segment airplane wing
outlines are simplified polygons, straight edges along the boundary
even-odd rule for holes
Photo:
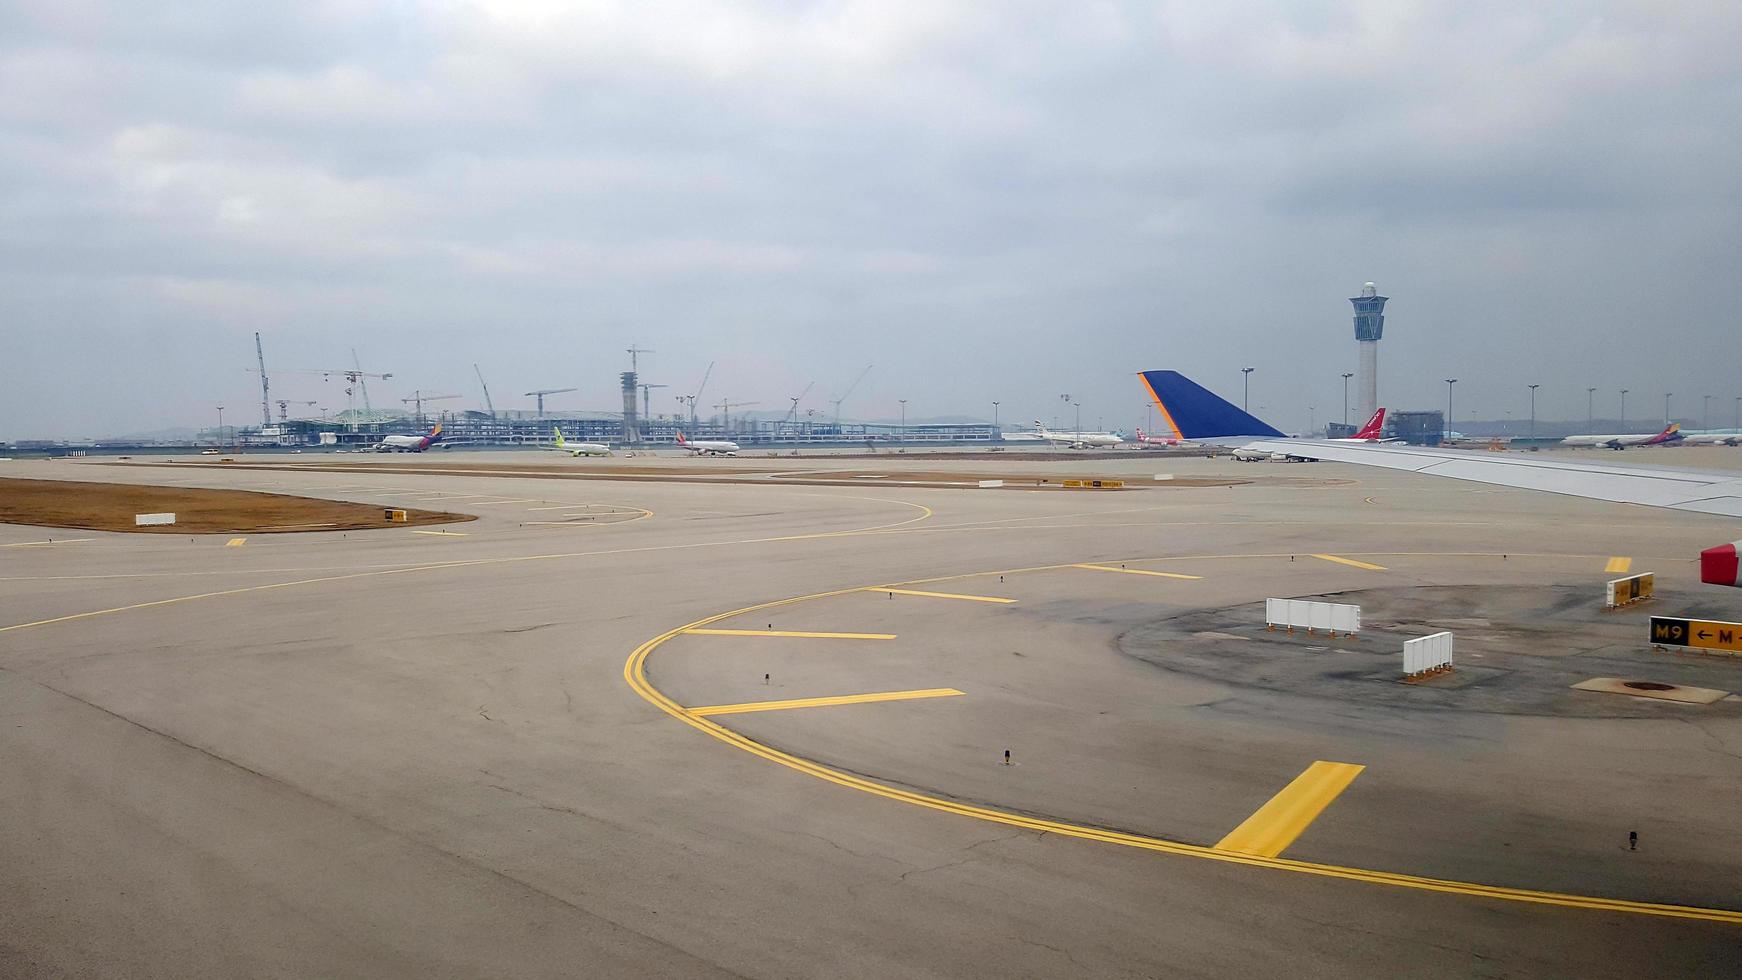
[[[1278,431],[1175,371],[1147,371],[1140,376],[1168,422],[1181,437],[1227,447],[1416,472],[1499,486],[1545,491],[1586,498],[1667,508],[1742,519],[1742,473],[1628,466],[1495,455],[1453,449],[1286,438]]]
[[[1321,440],[1275,439],[1244,439],[1240,447],[1317,459],[1410,471],[1494,485],[1559,493],[1573,496],[1742,518],[1742,473],[1622,466],[1510,456],[1491,456],[1475,451],[1383,444],[1332,443]]]

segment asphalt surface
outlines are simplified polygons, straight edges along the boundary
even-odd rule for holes
[[[1241,477],[1243,486],[1092,492],[735,483],[578,481],[439,473],[446,456],[423,455],[429,473],[364,474],[11,461],[0,476],[233,487],[474,513],[479,521],[442,528],[226,538],[151,536],[0,526],[0,976],[252,977],[821,976],[1720,976],[1742,963],[1742,861],[1733,826],[1742,801],[1742,713],[1733,699],[1704,707],[1563,690],[1563,681],[1610,675],[1742,691],[1742,662],[1668,656],[1644,643],[1643,615],[1688,611],[1742,620],[1742,601],[1697,583],[1697,550],[1737,536],[1724,520],[1348,467],[1140,457],[1067,461],[896,459],[840,463],[853,472],[1025,470],[1067,477]],[[1267,595],[1370,597],[1388,625],[1352,641],[1268,635],[1248,615]],[[1275,855],[1217,847],[1318,761],[1365,768],[1293,824]],[[1449,680],[1412,687],[1388,678],[1411,620],[1470,633],[1470,657]],[[1658,575],[1660,596],[1647,610],[1596,611],[1616,558]],[[830,467],[827,459],[640,459],[691,476],[718,462],[776,472]],[[906,699],[718,713],[685,710],[894,692]],[[1742,449],[1663,453],[1676,466],[1727,466]],[[466,454],[466,461],[526,462],[526,454]]]

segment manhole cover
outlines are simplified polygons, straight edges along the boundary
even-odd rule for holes
[[[1625,687],[1636,690],[1649,691],[1670,691],[1675,689],[1674,685],[1665,684],[1656,682],[1636,681],[1623,682]]]

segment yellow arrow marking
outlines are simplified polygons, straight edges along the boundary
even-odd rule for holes
[[[231,539],[226,543],[226,547],[240,547],[244,546],[246,539],[245,537],[237,537]]]
[[[1631,557],[1610,557],[1605,568],[1606,573],[1626,574],[1630,572],[1632,561]]]

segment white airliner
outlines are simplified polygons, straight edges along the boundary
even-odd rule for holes
[[[568,452],[572,457],[591,456],[612,456],[611,450],[607,445],[595,443],[570,443],[566,442],[559,427],[553,427],[554,445],[539,447],[548,451]]]
[[[1718,445],[1733,446],[1742,445],[1742,434],[1734,433],[1729,434],[1716,433],[1684,435],[1680,443],[1687,445]]]
[[[677,435],[678,445],[695,455],[736,456],[740,450],[740,446],[734,442],[726,440],[707,440],[689,441],[681,431]]]
[[[1560,445],[1572,447],[1596,447],[1620,450],[1633,446],[1672,444],[1691,440],[1680,433],[1680,423],[1670,423],[1658,434],[1604,435],[1575,435],[1564,438]]]
[[[419,436],[393,435],[386,436],[372,448],[377,452],[422,452],[438,444],[442,438],[443,427],[439,422],[427,434]]]
[[[1742,520],[1742,480],[1735,471],[1708,471],[1553,460],[1534,456],[1391,444],[1292,439],[1177,372],[1162,370],[1141,372],[1141,379],[1179,436],[1247,451],[1387,468],[1513,488],[1552,492],[1590,499],[1658,507]],[[1703,549],[1700,555],[1701,582],[1742,588],[1742,540]]]
[[[1083,432],[1061,433],[1048,431],[1039,420],[1035,420],[1034,424],[1040,437],[1050,443],[1067,445],[1070,449],[1082,449],[1100,447],[1111,447],[1123,444],[1123,438],[1113,433],[1087,433]]]

